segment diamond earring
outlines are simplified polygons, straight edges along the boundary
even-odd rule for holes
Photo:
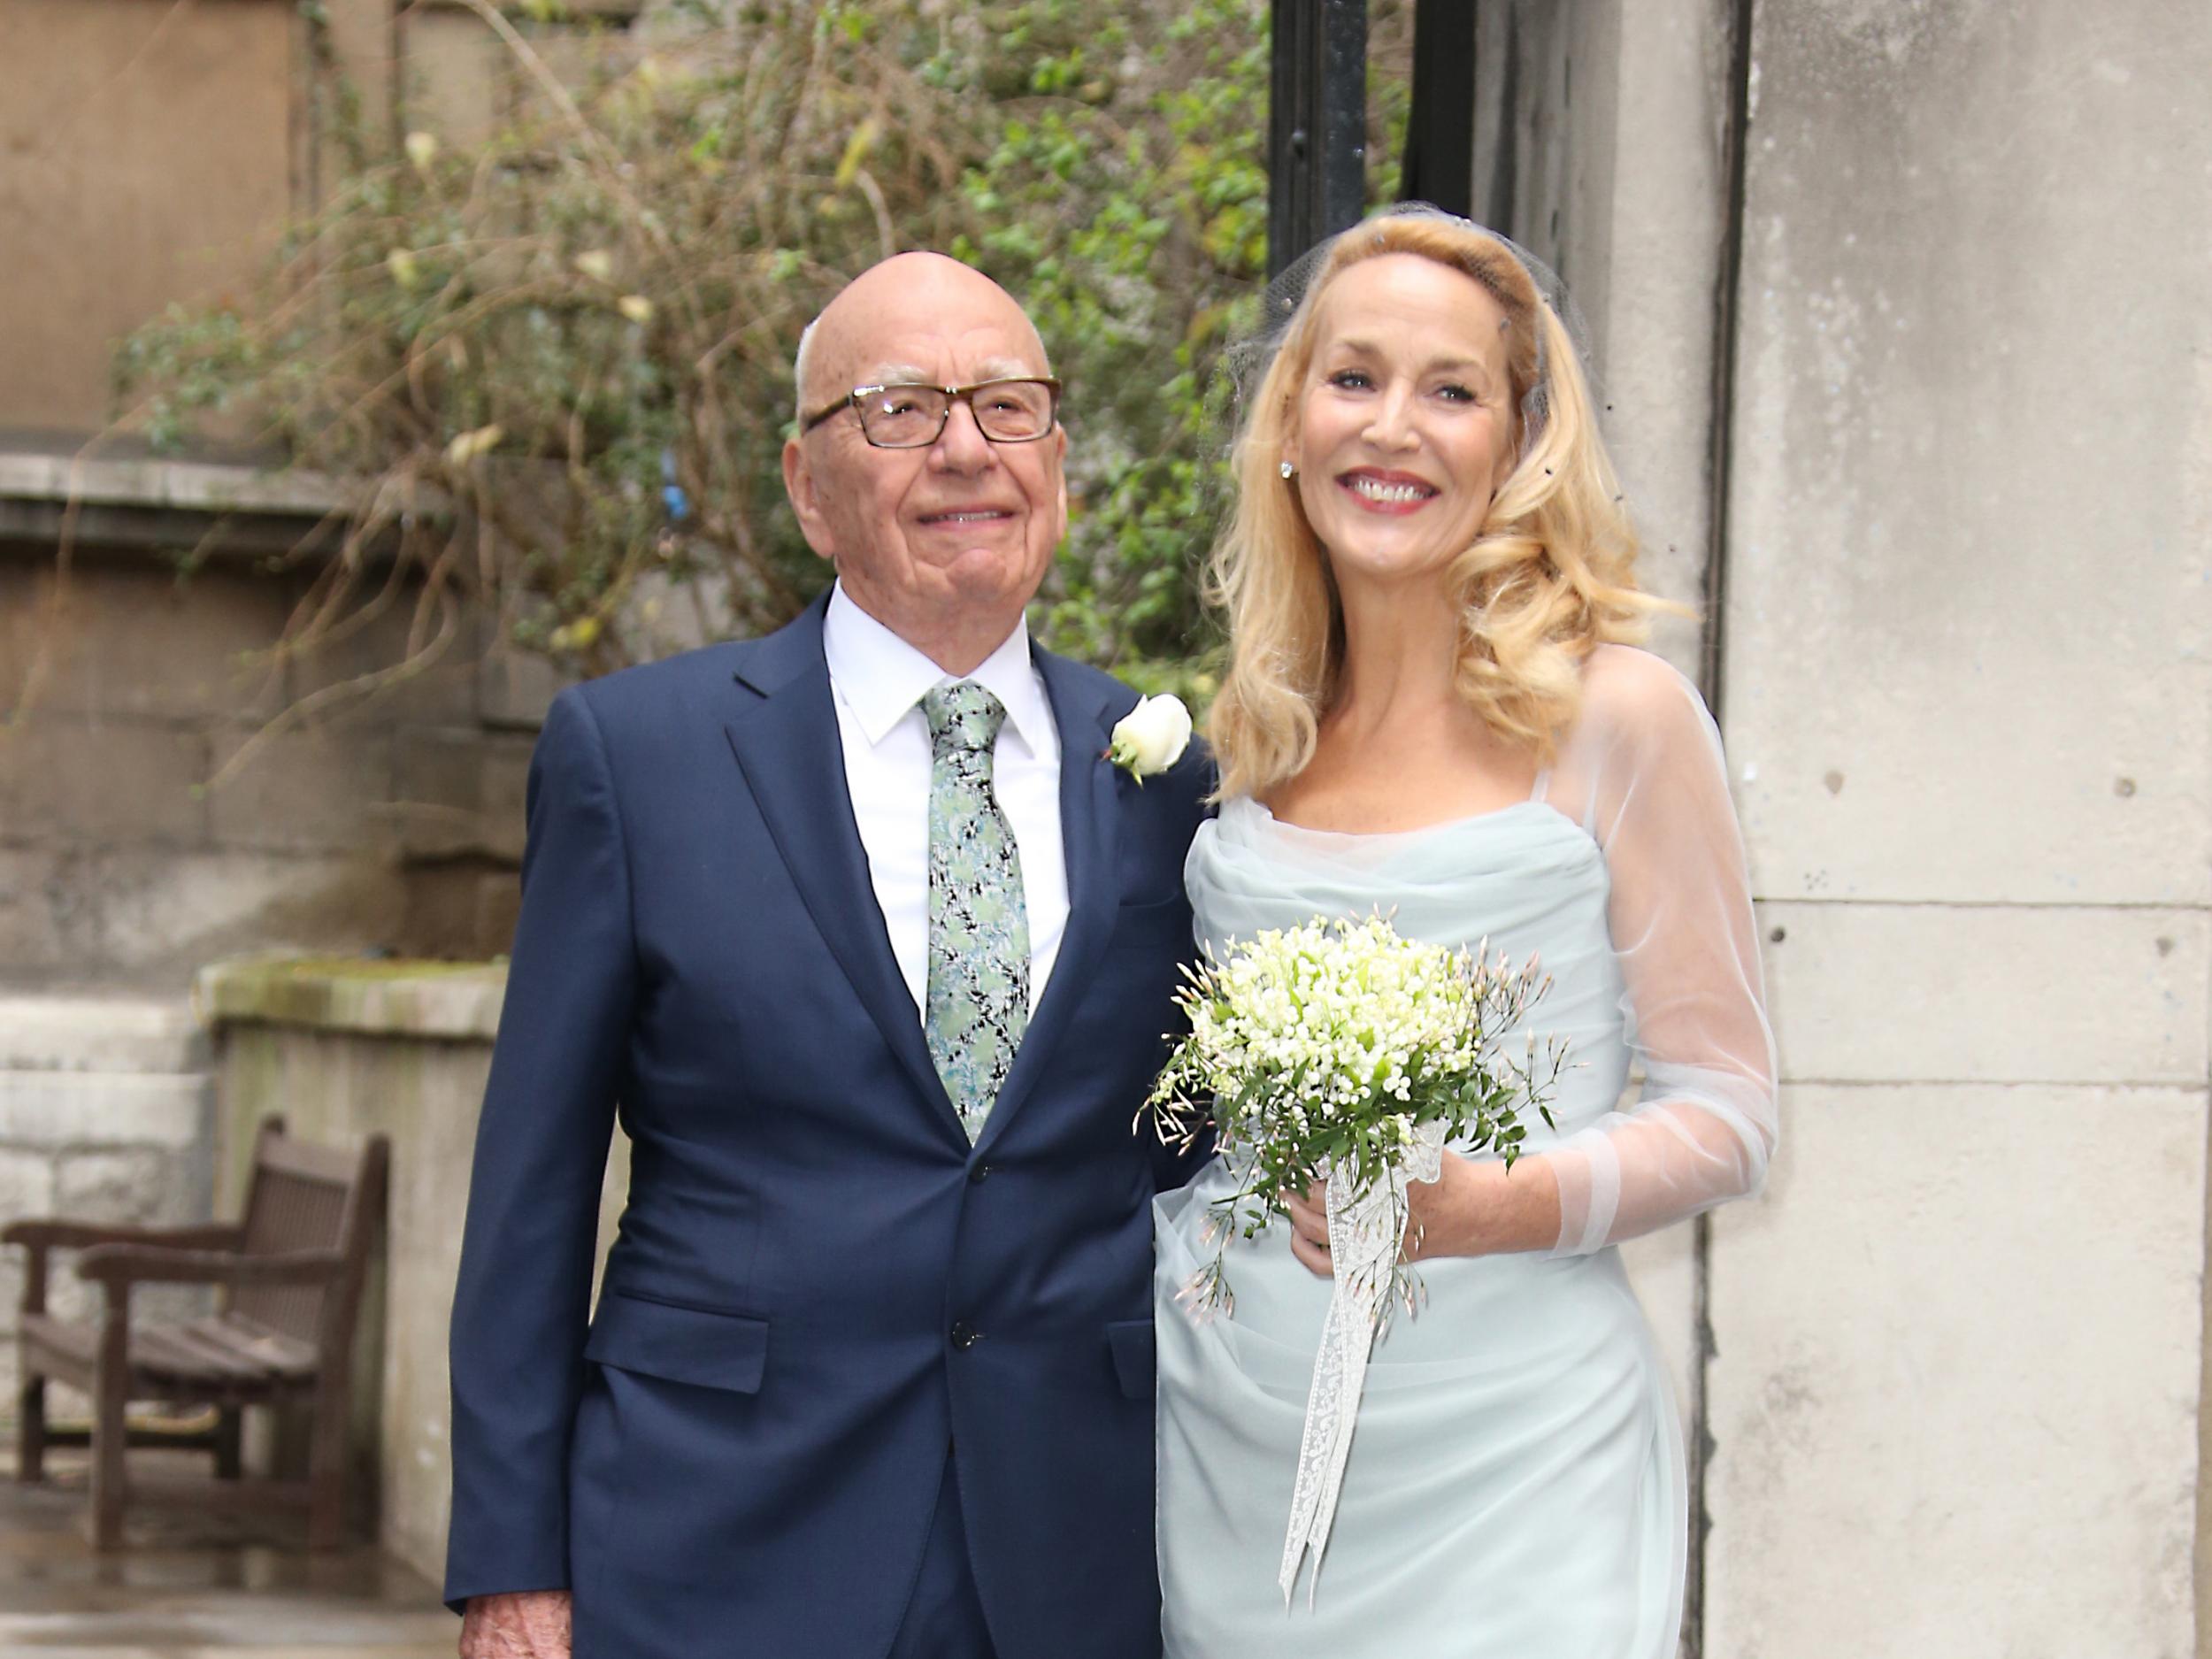
[[[1285,480],[1294,477],[1295,468],[1293,463],[1287,460],[1283,460],[1279,465],[1279,474]]]

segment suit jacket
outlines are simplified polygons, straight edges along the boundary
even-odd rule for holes
[[[1062,950],[984,1133],[972,1148],[934,1071],[873,896],[848,795],[817,607],[770,638],[711,648],[566,690],[555,701],[531,767],[523,905],[479,1135],[451,1335],[453,1502],[446,1597],[548,1587],[573,1591],[576,1659],[771,1655],[867,1659],[887,1653],[915,1579],[949,1448],[954,1448],[976,1584],[1003,1659],[1127,1659],[1156,1652],[1149,1197],[1183,1174],[1133,1122],[1164,1055],[1179,966],[1194,954],[1180,871],[1211,777],[1199,749],[1142,786],[1104,758],[1109,732],[1136,696],[1104,673],[1036,652],[1063,741],[1061,801],[1071,906]],[[595,1313],[589,1298],[603,1163],[617,1111],[633,1145],[630,1193]]]

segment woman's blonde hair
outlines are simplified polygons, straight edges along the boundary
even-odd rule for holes
[[[1335,700],[1345,651],[1343,615],[1325,553],[1307,520],[1295,488],[1279,475],[1318,341],[1317,308],[1333,280],[1356,263],[1394,253],[1414,254],[1467,274],[1502,308],[1518,462],[1499,490],[1472,543],[1455,557],[1449,574],[1461,616],[1458,691],[1491,728],[1546,761],[1579,706],[1579,664],[1598,642],[1640,639],[1642,616],[1667,605],[1639,591],[1632,573],[1638,542],[1594,416],[1587,386],[1568,330],[1510,247],[1478,227],[1444,216],[1385,215],[1338,236],[1313,277],[1249,405],[1232,455],[1238,503],[1209,563],[1208,599],[1226,614],[1231,662],[1210,713],[1209,733],[1222,769],[1221,793],[1261,795],[1303,769],[1314,753],[1319,719]]]

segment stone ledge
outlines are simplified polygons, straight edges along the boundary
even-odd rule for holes
[[[226,1023],[249,1023],[448,1041],[489,1041],[495,1037],[507,977],[504,963],[444,963],[422,961],[259,956],[221,961],[204,968],[194,977],[193,1006],[202,1023],[212,1028]]]
[[[208,513],[267,513],[319,518],[345,499],[342,486],[331,477],[306,471],[257,467],[232,463],[121,455],[52,454],[0,446],[0,498],[180,510]]]
[[[204,1037],[182,998],[156,999],[92,993],[38,995],[0,993],[0,1071],[176,1074],[200,1071],[206,1064]]]

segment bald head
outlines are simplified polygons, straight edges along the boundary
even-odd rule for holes
[[[1066,526],[1065,433],[1056,423],[1037,438],[990,439],[973,398],[951,403],[933,442],[880,448],[842,397],[859,386],[979,387],[991,381],[1048,377],[1050,369],[1038,333],[1006,290],[972,269],[934,253],[909,253],[881,262],[845,287],[807,332],[796,367],[803,420],[783,451],[786,489],[809,544],[835,565],[842,591],[858,607],[956,677],[970,672],[1022,626],[1023,610],[1038,588]]]
[[[917,335],[941,335],[952,330],[994,330],[1017,342],[1013,358],[993,360],[977,378],[1050,374],[1041,338],[1010,294],[989,278],[955,259],[930,251],[898,254],[872,266],[841,289],[802,335],[795,366],[799,411],[803,413],[826,405],[856,386],[907,380],[937,384],[937,376],[897,354],[897,342]]]

